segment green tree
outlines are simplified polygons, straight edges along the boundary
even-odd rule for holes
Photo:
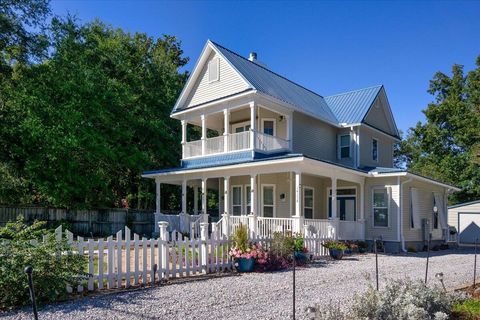
[[[146,169],[177,165],[179,157],[180,132],[178,124],[168,116],[188,74],[179,71],[187,62],[177,38],[168,35],[155,39],[141,33],[130,34],[96,21],[86,25],[78,25],[71,17],[65,20],[54,19],[52,23],[51,39],[51,56],[41,63],[22,66],[14,69],[5,105],[0,111],[0,116],[9,128],[1,133],[0,141],[6,149],[9,163],[14,163],[22,182],[26,181],[29,197],[28,202],[66,207],[94,207],[119,206],[122,198],[130,198],[130,206],[140,208],[153,207],[153,193],[151,182],[141,178],[140,173]]]
[[[423,111],[426,117],[426,123],[418,123],[415,127],[410,129],[405,140],[401,142],[400,150],[401,158],[410,170],[416,173],[432,177],[461,187],[462,191],[454,195],[452,202],[461,202],[480,198],[480,69],[480,56],[476,62],[476,68],[465,74],[463,66],[454,64],[451,76],[438,71],[430,82],[429,92],[436,99]]]

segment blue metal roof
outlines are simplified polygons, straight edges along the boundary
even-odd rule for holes
[[[371,87],[339,94],[325,97],[325,100],[333,112],[340,123],[345,123],[350,124],[357,123],[361,123],[378,95],[383,86],[381,85]]]
[[[233,66],[256,90],[290,104],[308,113],[333,123],[339,123],[334,114],[327,104],[322,96],[306,88],[287,79],[256,63],[251,61],[220,45],[212,42],[215,47]]]
[[[466,202],[453,205],[448,207],[448,209],[451,209],[465,206],[475,204],[480,203],[480,200],[473,200],[475,201]]]

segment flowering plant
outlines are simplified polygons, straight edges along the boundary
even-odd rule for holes
[[[248,259],[252,259],[250,258],[256,259],[260,264],[264,263],[267,258],[267,254],[263,249],[261,245],[256,243],[250,243],[245,247],[247,248],[243,249],[238,247],[234,247],[230,250],[229,254],[232,258],[237,259],[243,258]]]

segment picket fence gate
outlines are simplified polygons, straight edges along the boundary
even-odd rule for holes
[[[77,291],[127,288],[140,285],[150,285],[168,279],[193,276],[207,273],[231,271],[234,266],[231,258],[228,254],[231,247],[230,239],[217,233],[208,234],[208,223],[200,223],[200,237],[191,239],[175,231],[167,232],[168,222],[160,222],[160,236],[156,239],[148,239],[132,233],[126,226],[123,234],[122,229],[116,233],[115,237],[111,236],[105,239],[85,239],[81,237],[76,237],[68,230],[63,231],[61,226],[55,230],[55,236],[58,241],[65,239],[72,247],[74,252],[88,257],[88,265],[85,271],[89,276],[80,283],[76,289],[68,287],[69,292]],[[306,234],[304,240],[309,252],[315,257],[328,256],[328,250],[321,245],[328,239],[314,234]],[[249,240],[261,244],[264,249],[268,250],[272,243],[272,236],[257,236]]]

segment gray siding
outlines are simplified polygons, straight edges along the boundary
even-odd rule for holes
[[[448,210],[448,224],[451,226],[455,226],[458,230],[458,213],[461,212],[470,212],[474,213],[476,212],[480,213],[480,203],[473,203],[475,204],[466,205],[459,207],[453,208]]]
[[[366,127],[362,126],[359,131],[360,139],[359,137],[360,145],[360,166],[377,167],[393,167],[393,149],[394,139]],[[378,161],[373,161],[372,156],[372,139],[374,138],[378,140]]]
[[[364,122],[393,135],[397,134],[392,126],[390,117],[387,113],[386,109],[388,104],[386,98],[384,94],[380,94],[375,101],[366,116]]]
[[[293,152],[300,153],[317,158],[332,161],[336,161],[337,159],[336,146],[337,142],[337,132],[336,128],[316,119],[294,111],[293,118]]]
[[[185,106],[188,107],[196,105],[233,94],[246,90],[248,86],[238,73],[223,59],[213,52],[212,52],[202,69],[199,77],[196,83],[192,89],[191,94],[186,101]],[[208,78],[208,62],[215,58],[220,58],[220,74],[219,81],[209,83]]]

